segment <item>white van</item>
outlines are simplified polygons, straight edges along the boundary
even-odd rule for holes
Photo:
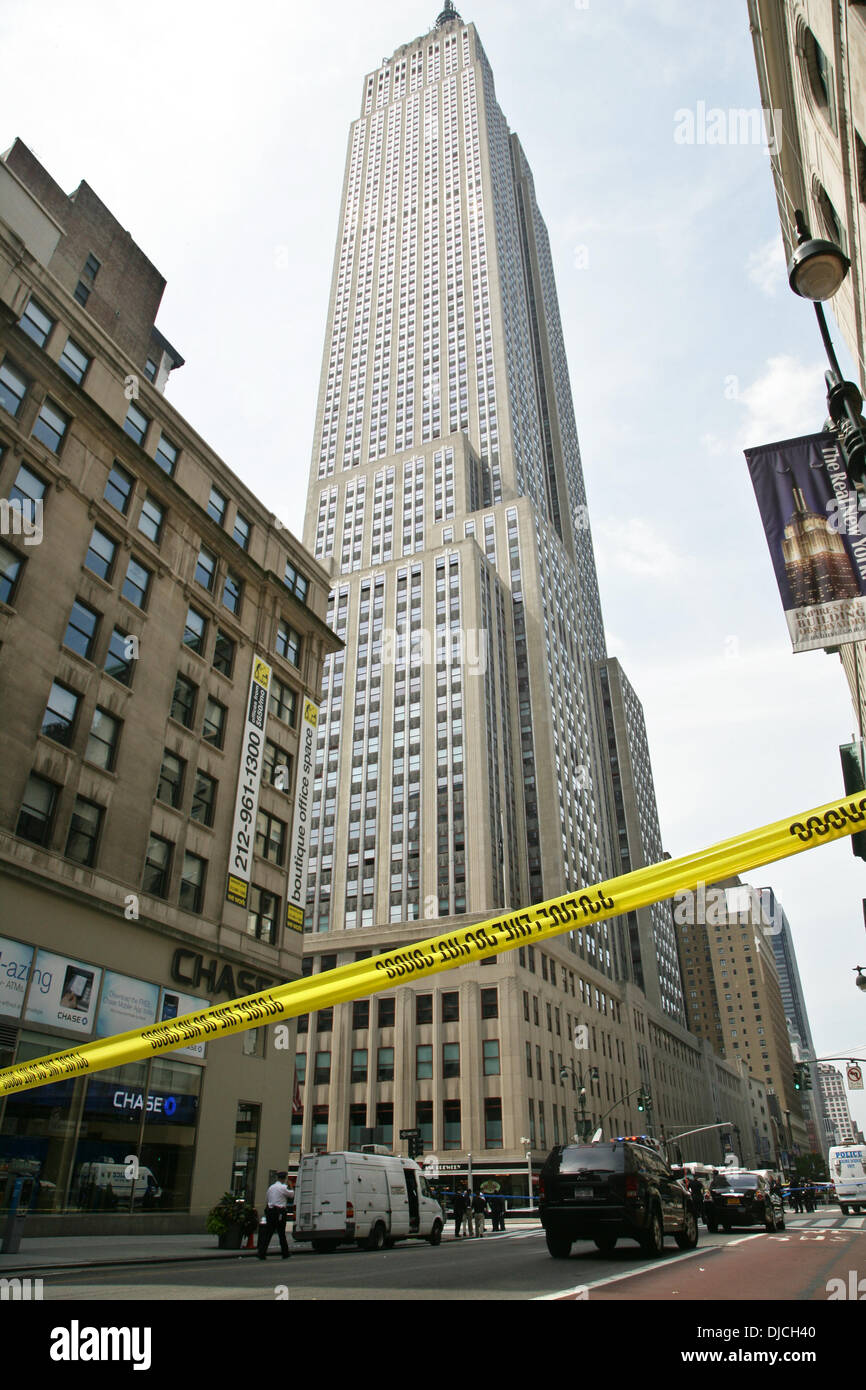
[[[139,1167],[137,1176],[134,1180],[126,1176],[126,1167],[125,1163],[91,1162],[82,1165],[78,1173],[78,1187],[80,1191],[92,1184],[99,1189],[110,1188],[116,1198],[122,1203],[128,1203],[131,1195],[136,1202],[142,1201],[147,1194],[153,1201],[161,1196],[161,1190],[151,1170],[146,1167]]]
[[[866,1145],[849,1144],[844,1146],[831,1147],[829,1151],[829,1161],[830,1179],[835,1185],[836,1198],[839,1203],[842,1214],[847,1215],[849,1205],[857,1212],[866,1209]]]
[[[432,1197],[423,1173],[414,1161],[392,1154],[360,1152],[335,1152],[302,1155],[295,1190],[294,1240],[311,1243],[315,1251],[328,1253],[344,1243],[354,1242],[367,1250],[380,1250],[402,1238],[424,1238],[434,1245],[440,1244],[445,1218],[439,1203]]]

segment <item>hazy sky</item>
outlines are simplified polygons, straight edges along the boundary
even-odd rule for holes
[[[645,707],[664,844],[676,856],[833,799],[843,791],[837,748],[851,737],[853,716],[839,659],[817,652],[793,656],[742,448],[817,430],[825,418],[823,352],[811,307],[787,290],[769,160],[761,143],[708,143],[701,114],[759,106],[745,0],[476,0],[459,11],[477,26],[493,69],[499,103],[526,150],[551,238],[611,654],[618,656]],[[168,385],[168,397],[234,470],[297,534],[301,533],[329,288],[349,124],[360,112],[362,79],[397,47],[433,26],[441,0],[373,5],[182,0],[173,6],[128,7],[104,0],[5,0],[0,17],[4,70],[0,146],[20,135],[68,192],[85,178],[169,281],[157,325],[187,360]],[[863,909],[866,870],[845,841],[753,873],[752,882],[774,886],[792,924],[818,1055],[866,1051],[866,996],[855,989],[853,967],[866,962]],[[866,1128],[866,1092],[852,1098],[854,1116]],[[694,117],[695,142],[681,143],[687,124],[683,111]]]

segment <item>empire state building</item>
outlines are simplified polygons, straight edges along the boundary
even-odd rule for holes
[[[615,738],[604,717],[610,681],[583,476],[549,242],[526,156],[497,103],[492,72],[476,31],[448,2],[430,32],[402,46],[363,81],[360,111],[350,130],[320,383],[303,542],[332,574],[329,621],[346,646],[326,661],[318,738],[305,919],[305,968],[317,971],[443,931],[451,918],[481,918],[603,879],[634,863],[610,774]],[[651,920],[595,924],[535,951],[528,948],[301,1020],[298,1060],[304,1114],[296,1116],[292,1147],[345,1148],[370,1136],[395,1145],[400,1128],[419,1128],[427,1151],[523,1156],[523,1137],[542,1147],[571,1133],[576,1122],[574,1029],[589,1028],[587,1115],[602,1115],[651,1065],[633,1037],[619,982],[638,982],[661,1017],[685,1020],[669,912]],[[625,1100],[609,1123],[633,1123]],[[641,951],[657,956],[650,971],[639,969]]]

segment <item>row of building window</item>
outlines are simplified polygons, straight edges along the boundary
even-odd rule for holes
[[[424,1146],[431,1149],[435,1145],[445,1150],[460,1150],[463,1146],[461,1135],[461,1102],[455,1099],[442,1101],[441,1118],[441,1138],[434,1138],[434,1101],[417,1101],[415,1109],[415,1126],[419,1129]],[[503,1148],[502,1103],[500,1097],[484,1098],[484,1147],[490,1149]],[[318,1105],[312,1107],[309,1143],[315,1150],[328,1148],[329,1107]],[[391,1147],[394,1141],[394,1105],[389,1102],[380,1102],[375,1105],[375,1126],[378,1142]],[[358,1149],[366,1138],[367,1108],[365,1104],[349,1105],[348,1144]],[[300,1149],[304,1140],[304,1113],[302,1109],[293,1115],[290,1142],[291,1149]]]
[[[450,1042],[441,1044],[441,1075],[443,1079],[459,1078],[460,1074],[460,1043]],[[395,1080],[395,1050],[393,1046],[383,1046],[376,1049],[376,1067],[375,1078],[377,1082],[386,1082]],[[417,1080],[432,1079],[434,1074],[433,1044],[417,1044],[415,1050],[415,1076]],[[483,1076],[499,1075],[501,1071],[499,1039],[486,1039],[482,1041],[483,1061]],[[368,1079],[368,1048],[352,1049],[349,1081],[354,1084],[365,1083]],[[314,1085],[323,1085],[331,1083],[331,1051],[316,1051],[313,1055],[314,1059],[312,1080]],[[306,1053],[297,1053],[296,1058],[296,1071],[299,1084],[306,1082]]]

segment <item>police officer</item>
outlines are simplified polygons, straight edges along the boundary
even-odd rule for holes
[[[287,1171],[282,1171],[277,1174],[277,1180],[269,1186],[266,1196],[265,1220],[259,1224],[257,1256],[263,1261],[266,1257],[271,1237],[276,1231],[280,1243],[281,1255],[284,1259],[290,1256],[286,1233],[286,1224],[290,1205],[292,1201],[292,1192],[286,1183]]]

